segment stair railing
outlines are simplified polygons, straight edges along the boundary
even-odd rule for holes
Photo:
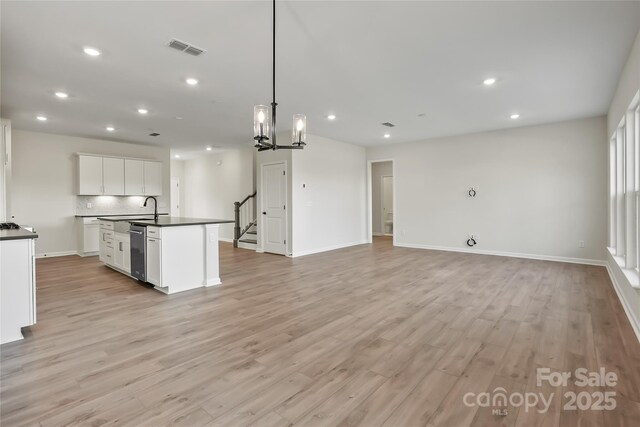
[[[238,242],[241,238],[256,222],[256,218],[255,205],[252,199],[254,199],[257,193],[254,190],[254,193],[247,196],[240,202],[234,202],[234,214],[235,218],[234,235],[234,247],[238,248]],[[253,203],[246,203],[251,199]]]

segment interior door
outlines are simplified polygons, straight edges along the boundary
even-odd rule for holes
[[[286,255],[286,236],[287,232],[286,215],[287,186],[286,175],[286,165],[283,163],[267,164],[262,165],[262,206],[263,248],[265,252]]]
[[[171,216],[180,217],[180,196],[179,177],[171,177],[171,190],[170,194],[171,206]]]
[[[393,234],[393,176],[382,176],[382,229],[384,234]]]

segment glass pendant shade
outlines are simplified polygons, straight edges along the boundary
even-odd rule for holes
[[[269,107],[264,105],[255,105],[254,108],[254,139],[262,138],[265,139],[269,139],[270,135],[270,128],[271,124],[270,111]]]
[[[293,116],[292,137],[292,144],[300,146],[301,145],[306,145],[305,141],[306,139],[306,116],[301,114],[296,114]]]

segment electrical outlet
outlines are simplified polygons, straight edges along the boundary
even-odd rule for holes
[[[582,240],[581,239],[578,243],[578,245],[580,248],[584,248],[585,246],[585,242]]]
[[[92,203],[88,202],[87,204],[86,202],[86,207],[87,209],[91,209],[92,207]]]

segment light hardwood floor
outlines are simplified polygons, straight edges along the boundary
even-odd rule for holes
[[[385,238],[375,238],[375,243],[296,259],[257,253],[221,244],[222,285],[169,296],[153,291],[89,258],[69,257],[38,260],[38,322],[24,341],[1,346],[1,426],[127,425],[240,426],[244,425],[435,426],[632,426],[640,421],[640,348],[604,268],[533,260],[396,248]],[[576,387],[536,386],[536,367],[548,367],[557,372],[582,367],[594,370],[601,366],[618,374],[619,382],[615,387],[617,406],[615,411],[563,411],[564,393]],[[466,407],[463,403],[465,393],[491,391],[499,387],[511,392],[556,393],[548,413],[508,406],[506,416],[492,415],[491,408]]]

